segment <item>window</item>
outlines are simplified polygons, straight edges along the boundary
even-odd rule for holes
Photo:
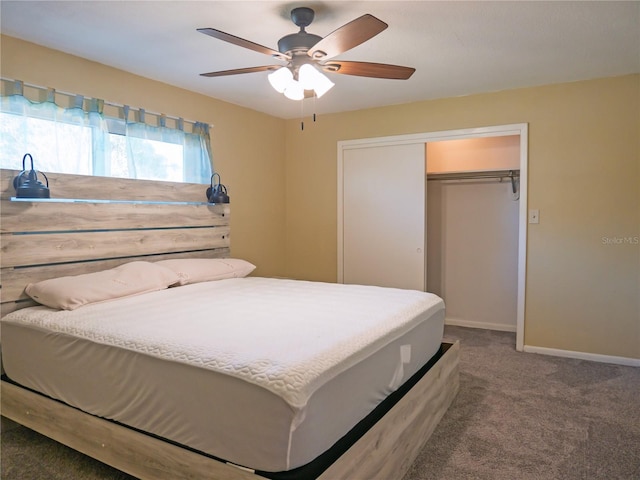
[[[127,139],[125,135],[109,134],[110,152],[109,162],[110,176],[125,178],[136,178],[150,180],[160,180],[176,182],[184,182],[184,146],[179,144],[147,139],[133,138]],[[132,168],[127,159],[128,143],[136,158],[142,159],[136,163],[137,167],[134,175],[131,171]]]
[[[58,124],[48,120],[8,113],[0,112],[0,167],[21,170],[24,153],[30,153],[33,157],[38,170],[73,174],[92,175],[91,131],[89,127],[62,123]]]
[[[137,121],[129,120],[129,107],[123,107],[121,115],[110,117],[102,113],[103,101],[72,96],[73,104],[68,109],[54,103],[55,93],[49,92],[48,101],[34,102],[21,95],[3,95],[0,113],[0,167],[21,170],[23,157],[27,152],[33,156],[35,169],[45,172],[103,176],[206,184],[210,182],[212,166],[208,125],[195,122],[189,132],[184,131],[182,121],[175,121],[176,128],[167,128],[165,116],[146,114],[156,121],[154,125],[146,123],[144,109],[137,110]]]

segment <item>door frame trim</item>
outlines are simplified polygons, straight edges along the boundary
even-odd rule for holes
[[[435,141],[516,135],[520,136],[520,183],[519,206],[518,235],[518,268],[516,335],[516,350],[523,351],[524,347],[525,313],[526,281],[528,187],[528,124],[524,123],[512,124],[411,134],[339,141],[337,145],[337,187],[338,191],[337,208],[337,239],[338,283],[343,283],[343,212],[343,152],[350,149],[365,148],[388,145],[394,145],[418,143],[426,143]]]

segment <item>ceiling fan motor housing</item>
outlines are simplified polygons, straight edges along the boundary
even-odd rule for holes
[[[281,53],[290,55],[294,52],[300,52],[305,53],[323,38],[322,37],[302,31],[299,32],[282,37],[278,42],[278,49]]]
[[[311,8],[303,7],[299,7],[291,10],[291,18],[294,24],[301,29],[298,33],[288,35],[282,38],[278,42],[278,49],[281,53],[291,55],[295,52],[298,53],[305,53],[323,38],[319,36],[307,33],[304,28],[311,24],[314,18],[314,12]]]

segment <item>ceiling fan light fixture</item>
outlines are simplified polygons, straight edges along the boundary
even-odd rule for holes
[[[288,67],[282,67],[272,73],[268,75],[268,79],[273,88],[280,93],[284,93],[289,85],[293,81],[293,75]]]
[[[288,98],[292,100],[304,100],[304,89],[301,83],[295,80],[291,80],[284,90],[284,95]]]
[[[305,64],[300,67],[299,74],[299,80],[305,90],[313,90],[318,98],[322,96],[334,86],[334,83],[311,64]]]

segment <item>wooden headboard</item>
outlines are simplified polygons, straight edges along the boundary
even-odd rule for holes
[[[1,315],[34,304],[24,292],[27,283],[63,276],[94,272],[136,260],[152,261],[170,258],[211,258],[228,257],[230,253],[230,206],[206,204],[206,185],[47,173],[52,201],[16,201],[13,179],[20,171],[1,169],[0,174],[0,257]]]

